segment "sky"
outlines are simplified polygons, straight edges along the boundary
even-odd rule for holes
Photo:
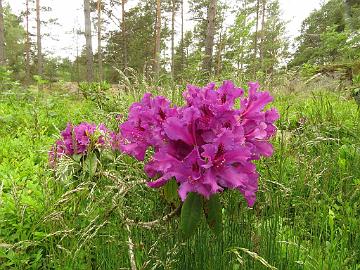
[[[77,53],[77,48],[81,49],[85,42],[85,37],[74,34],[74,30],[81,28],[83,31],[83,0],[40,0],[42,6],[51,6],[52,12],[47,12],[42,14],[42,19],[54,18],[58,18],[59,26],[44,27],[43,32],[50,34],[43,38],[43,45],[46,53],[61,57],[68,57],[73,60]],[[280,0],[280,6],[282,10],[283,19],[288,22],[287,27],[287,35],[291,40],[298,35],[300,31],[302,21],[315,9],[319,8],[323,0]],[[5,0],[4,2],[9,4],[13,12],[18,15],[24,10],[25,4],[25,0]],[[185,5],[185,21],[190,20],[189,7]],[[128,0],[127,9],[130,8],[136,4],[136,0]],[[29,25],[35,34],[35,20],[33,17]],[[119,26],[112,22],[106,29],[115,29]],[[185,30],[189,30],[193,27],[192,23],[185,23]],[[96,51],[96,36],[94,33],[93,38],[93,47]],[[113,14],[120,14],[120,8],[115,8]],[[177,21],[175,26],[180,30],[180,21]],[[229,21],[234,18],[229,17]],[[228,0],[232,2],[237,0]]]

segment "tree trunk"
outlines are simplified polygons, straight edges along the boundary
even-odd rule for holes
[[[217,47],[216,59],[215,74],[216,76],[220,75],[221,71],[221,67],[222,61],[221,57],[224,43],[223,40],[222,35],[220,32],[219,41]]]
[[[348,0],[344,0],[344,15],[346,26],[349,30],[354,31],[354,29],[352,21],[351,12],[351,8],[350,1]]]
[[[243,72],[244,60],[244,55],[245,47],[244,49],[245,40],[244,36],[241,40],[241,44],[242,48],[240,59],[241,59],[241,65],[238,61],[238,74],[239,72],[239,65],[240,67],[241,73]],[[248,12],[247,0],[244,0],[243,7],[244,13],[245,11],[245,17],[244,24],[245,28],[247,26],[247,22]]]
[[[5,51],[5,45],[4,28],[4,22],[3,13],[2,0],[0,0],[0,65],[4,65],[6,64]]]
[[[100,82],[103,81],[103,69],[102,56],[101,39],[101,0],[97,0],[98,21],[97,23],[98,33],[97,32],[98,38],[98,60],[99,76],[99,80]]]
[[[74,27],[74,32],[76,36],[76,72],[77,76],[76,81],[79,86],[80,80],[80,73],[79,56],[79,34],[81,30],[82,29],[75,29]]]
[[[265,20],[266,4],[266,0],[262,0],[262,18],[261,31],[260,48],[260,66],[263,71],[264,66],[264,62],[263,64],[264,58],[264,46],[263,46],[265,35]]]
[[[171,75],[174,80],[174,77],[175,72],[174,67],[175,69],[174,63],[174,45],[175,27],[175,17],[176,5],[176,1],[174,0],[172,0],[172,16],[171,21],[172,25],[171,26]]]
[[[184,1],[182,0],[181,3],[181,72],[183,72],[185,64],[184,53],[185,53],[184,50]]]
[[[126,26],[125,12],[125,8],[126,0],[122,0],[122,22],[121,24],[122,28],[123,46],[123,64],[125,73],[128,65],[127,44]]]
[[[160,70],[160,51],[161,31],[161,2],[160,0],[156,0],[156,21],[155,32],[156,30],[155,39],[155,44],[154,63],[154,72],[156,76],[156,78],[159,74]]]
[[[212,71],[212,63],[213,47],[214,43],[215,27],[216,7],[217,1],[215,0],[210,0],[207,13],[207,29],[205,41],[205,54],[204,56],[202,69],[205,76],[210,76]]]
[[[256,26],[254,40],[254,49],[253,66],[253,73],[254,79],[256,78],[257,64],[257,56],[258,38],[258,32],[259,20],[259,16],[260,0],[257,0],[256,13]]]
[[[87,65],[86,63],[87,69],[87,81],[92,83],[93,79],[93,60],[92,43],[91,30],[90,11],[90,0],[84,0],[84,7],[85,27],[85,33],[86,45]]]
[[[41,29],[40,10],[40,0],[36,0],[36,12],[37,38],[37,71],[38,75],[42,76],[43,72],[42,50],[41,37]]]
[[[26,75],[25,79],[27,86],[30,82],[30,42],[29,23],[29,0],[26,0],[26,42],[25,46],[26,54]]]

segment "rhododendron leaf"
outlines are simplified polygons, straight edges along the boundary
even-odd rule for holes
[[[75,154],[71,157],[75,160],[73,161],[80,162],[82,155]]]
[[[103,150],[102,155],[106,160],[113,161],[115,158],[114,152],[109,150],[105,150],[107,151],[104,151]]]
[[[182,207],[181,212],[181,220],[180,224],[181,230],[182,230],[185,237],[186,238],[190,237],[195,231],[196,230],[200,220],[203,211],[202,210],[202,200],[200,195],[196,193],[192,192],[188,193],[187,197]]]
[[[98,160],[96,154],[92,152],[92,153],[89,154],[86,159],[85,162],[86,171],[89,173],[90,177],[94,176],[94,175],[96,172]]]
[[[205,212],[207,222],[211,230],[212,229],[216,235],[218,235],[222,233],[223,226],[222,225],[222,206],[220,201],[219,194],[215,194],[211,196],[209,200],[205,202],[204,210]]]
[[[170,203],[178,204],[179,200],[179,196],[177,191],[178,189],[178,184],[177,184],[175,179],[173,179],[169,181],[164,185],[164,195],[166,200]]]

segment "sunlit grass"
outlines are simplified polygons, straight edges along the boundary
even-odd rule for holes
[[[360,269],[360,219],[360,131],[359,116],[355,102],[338,93],[316,91],[312,93],[277,94],[275,104],[281,114],[278,134],[274,140],[275,154],[271,159],[258,161],[259,172],[261,176],[257,201],[253,209],[249,209],[237,191],[227,192],[222,195],[224,226],[223,234],[215,236],[202,221],[197,233],[191,239],[183,239],[178,230],[179,221],[176,217],[158,227],[151,229],[130,227],[130,236],[134,245],[134,256],[138,269]],[[125,217],[137,221],[152,221],[172,211],[159,191],[150,189],[142,184],[137,184],[125,193],[121,193],[122,184],[145,179],[142,164],[122,155],[112,160],[108,170],[115,176],[116,180],[100,176],[95,179],[55,178],[47,168],[47,150],[60,130],[70,121],[77,123],[84,121],[106,122],[107,126],[116,127],[111,111],[125,114],[130,103],[141,98],[143,92],[149,91],[167,96],[179,103],[183,88],[169,85],[161,88],[149,85],[139,79],[136,83],[128,84],[126,93],[118,93],[118,97],[110,100],[108,106],[103,110],[97,109],[96,105],[71,94],[63,95],[58,93],[10,95],[1,97],[0,110],[0,269],[118,269],[130,267],[128,242],[129,234],[124,225]]]

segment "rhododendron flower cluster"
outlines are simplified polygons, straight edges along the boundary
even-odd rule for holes
[[[95,148],[104,146],[107,142],[108,132],[107,128],[102,124],[98,125],[85,122],[75,126],[68,122],[66,129],[61,132],[61,139],[57,140],[49,152],[49,162],[51,166],[54,166],[59,159],[63,156],[84,155],[88,152],[90,147]]]
[[[189,85],[183,95],[186,101],[185,105],[181,107],[172,107],[169,101],[162,96],[153,97],[147,92],[141,101],[132,105],[129,112],[128,120],[120,126],[122,138],[120,145],[121,150],[139,160],[144,160],[146,151],[150,147],[154,149],[154,154],[146,165],[145,170],[148,176],[157,179],[147,184],[151,187],[156,188],[164,185],[171,179],[175,178],[179,186],[178,193],[183,202],[189,192],[194,192],[208,198],[213,194],[229,189],[238,189],[244,196],[250,207],[255,203],[255,194],[258,188],[258,174],[253,161],[258,159],[262,156],[268,157],[272,155],[273,149],[268,140],[276,133],[274,122],[280,117],[276,109],[264,109],[273,99],[268,92],[260,92],[258,83],[249,83],[248,96],[244,96],[244,90],[235,86],[231,81],[225,81],[217,90],[213,82],[203,88]]]

